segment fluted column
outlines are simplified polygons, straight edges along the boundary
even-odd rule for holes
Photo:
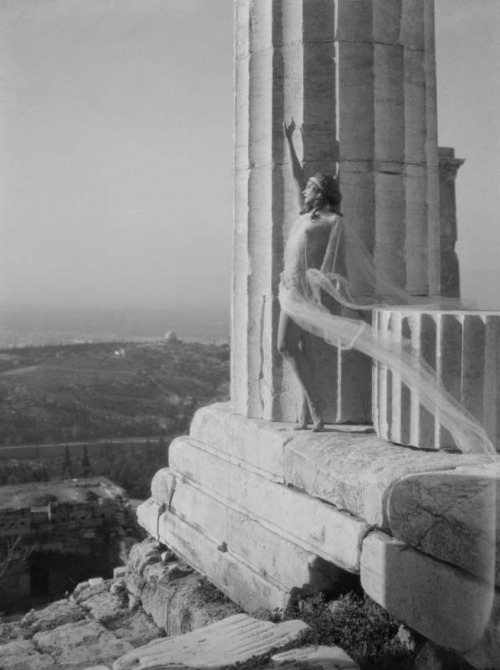
[[[235,411],[256,418],[294,420],[296,382],[276,351],[278,315],[277,291],[288,231],[297,214],[284,154],[282,122],[293,117],[297,125],[304,125],[304,144],[298,131],[295,135],[297,152],[307,177],[317,170],[339,174],[346,224],[354,227],[374,255],[377,268],[397,284],[418,295],[439,291],[439,194],[437,150],[433,0],[239,0],[235,3],[236,35],[235,205],[232,340],[232,400]],[[339,353],[312,340],[320,363],[319,385],[329,404],[328,420],[370,420],[370,364],[353,353]],[[378,287],[361,285],[354,266],[348,269],[355,293],[371,293]]]

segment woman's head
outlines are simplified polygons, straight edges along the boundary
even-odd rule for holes
[[[303,193],[304,197],[304,206],[301,213],[311,212],[315,213],[324,210],[339,213],[341,198],[341,194],[339,189],[337,180],[330,175],[319,172],[308,180],[306,187]]]

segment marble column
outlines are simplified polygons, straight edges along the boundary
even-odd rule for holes
[[[439,156],[440,198],[440,240],[441,274],[440,282],[441,286],[441,294],[446,297],[456,298],[460,297],[460,284],[459,261],[455,249],[457,237],[456,194],[455,185],[458,171],[465,161],[455,157],[455,152],[453,148],[439,147]]]
[[[234,258],[232,311],[232,401],[235,411],[253,418],[295,420],[295,381],[276,350],[278,315],[277,291],[287,233],[297,214],[284,153],[282,122],[293,117],[304,129],[304,143],[296,132],[296,147],[307,177],[318,169],[339,174],[345,221],[356,229],[374,255],[378,270],[416,295],[439,291],[439,228],[433,0],[240,0],[235,4],[236,116]],[[314,342],[320,365],[319,385],[329,404],[328,421],[370,421],[370,363],[353,352],[342,353]],[[360,285],[353,271],[351,278],[359,292],[373,292],[377,287]]]

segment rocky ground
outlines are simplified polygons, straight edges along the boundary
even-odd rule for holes
[[[116,670],[166,668],[269,668],[278,665],[288,668],[315,668],[355,670],[358,666],[337,647],[325,648],[321,647],[307,648],[302,646],[309,627],[301,621],[288,621],[277,624],[253,618],[243,613],[198,574],[151,539],[132,547],[127,567],[115,570],[115,578],[110,580],[92,579],[79,585],[69,597],[28,613],[16,620],[0,620],[0,670]]]

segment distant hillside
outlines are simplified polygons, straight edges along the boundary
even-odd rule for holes
[[[175,331],[180,337],[207,342],[221,342],[229,340],[229,307],[225,305],[216,308],[212,306],[176,308],[153,309],[125,308],[104,309],[96,308],[64,308],[10,305],[0,304],[0,347],[69,343],[148,339],[159,339],[169,330]]]
[[[127,437],[150,437],[169,436],[186,430],[196,407],[229,397],[229,346],[182,342],[168,343],[160,341],[155,343],[107,343],[34,347],[0,350],[0,445],[35,444]]]

